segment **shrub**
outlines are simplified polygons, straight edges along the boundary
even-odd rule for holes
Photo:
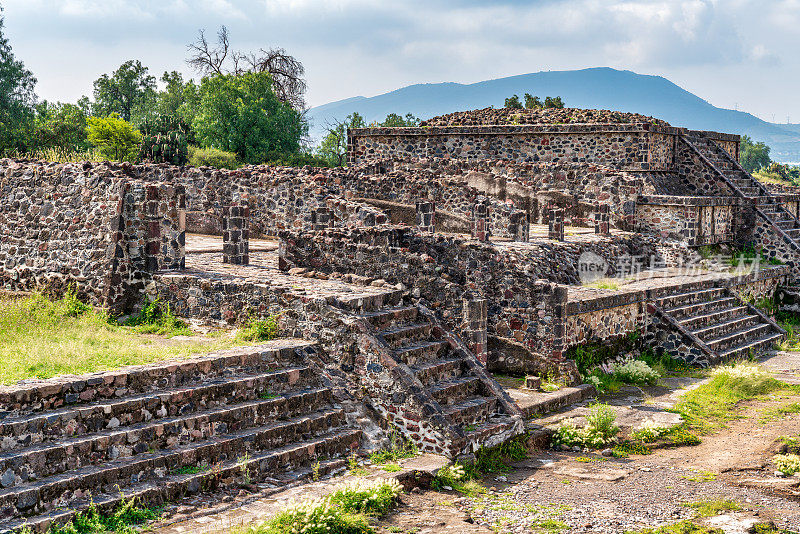
[[[613,375],[620,380],[627,383],[636,384],[642,384],[655,385],[661,375],[650,367],[646,362],[639,360],[630,360],[621,365],[616,365],[612,366],[613,370]]]
[[[654,442],[670,433],[670,428],[659,425],[651,420],[646,420],[641,424],[637,430],[631,433],[631,438],[646,443],[650,443]]]
[[[587,423],[584,428],[578,428],[574,421],[570,419],[563,420],[557,429],[553,439],[554,445],[581,446],[581,447],[600,448],[613,441],[620,429],[615,423],[616,413],[608,404],[597,403],[590,407],[590,412],[586,417]]]
[[[188,162],[188,145],[191,131],[188,125],[180,118],[172,116],[161,115],[153,119],[146,119],[139,128],[142,134],[142,140],[139,152],[139,160],[149,160],[155,163],[167,163],[182,166]]]
[[[188,146],[188,155],[189,165],[197,167],[206,166],[215,168],[234,169],[238,168],[240,164],[235,153],[221,150],[214,148],[202,148],[195,146]]]
[[[783,474],[790,476],[800,472],[800,457],[796,454],[785,454],[781,455],[777,455],[773,458],[773,462],[778,470]]]
[[[88,117],[88,140],[97,150],[102,157],[115,161],[135,161],[141,139],[141,134],[131,124],[120,118],[115,113],[105,118],[93,117]]]

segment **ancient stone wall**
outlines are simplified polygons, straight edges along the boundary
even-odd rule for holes
[[[0,159],[0,282],[4,288],[12,290],[32,290],[49,286],[57,293],[72,284],[93,303],[113,307],[124,305],[131,292],[141,288],[146,274],[158,270],[183,268],[184,244],[181,214],[183,199],[182,187],[154,182],[144,183],[104,166],[88,164],[55,164],[20,162]]]
[[[684,240],[690,247],[735,241],[736,217],[745,200],[735,197],[644,196],[639,198],[636,207],[636,219],[639,231],[658,235],[662,237]]]
[[[595,163],[623,169],[650,170],[668,170],[672,168],[675,129],[649,124],[549,124],[539,125],[457,126],[406,128],[367,128],[350,130],[348,136],[348,163],[354,164],[385,158],[415,159],[431,157],[448,157],[471,160],[502,159],[520,162]],[[658,133],[657,137],[650,137],[651,132]]]
[[[721,178],[688,143],[678,137],[676,149],[676,164],[678,183],[675,187],[675,191],[667,194],[676,194],[696,196],[735,196],[734,191],[723,182]]]

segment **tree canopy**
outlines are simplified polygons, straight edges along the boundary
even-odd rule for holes
[[[237,75],[219,75],[203,78],[199,90],[199,101],[197,111],[192,124],[199,141],[206,146],[236,153],[242,160],[253,163],[260,163],[275,155],[296,153],[300,148],[300,141],[307,132],[307,126],[301,114],[289,105],[279,100],[272,89],[272,78],[267,72],[249,72]]]
[[[741,137],[739,156],[740,163],[744,169],[751,173],[755,172],[769,165],[771,161],[770,156],[770,147],[762,142],[754,142],[749,136],[745,135]]]
[[[31,72],[26,69],[23,63],[14,57],[10,44],[3,32],[4,19],[0,15],[0,150],[15,149],[24,150],[34,115],[33,107],[36,101],[36,97],[34,91],[36,79]]]
[[[110,75],[104,74],[94,82],[94,114],[101,116],[109,116],[113,113],[119,114],[122,119],[130,122],[135,115],[145,116],[151,110],[156,98],[156,78],[149,74],[149,69],[141,64],[139,60],[128,60]]]

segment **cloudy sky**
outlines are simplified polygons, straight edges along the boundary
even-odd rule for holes
[[[530,1],[493,0],[3,0],[6,31],[15,53],[37,75],[40,98],[70,101],[91,92],[93,80],[129,59],[139,59],[157,75],[167,69],[192,74],[185,64],[186,46],[202,27],[213,34],[221,23],[229,27],[233,47],[244,50],[282,46],[306,65],[309,88],[307,101],[313,106],[357,95],[372,96],[413,83],[451,81],[466,83],[536,71],[608,66],[664,76],[716,105],[748,111],[768,120],[800,122],[800,0],[534,0]]]

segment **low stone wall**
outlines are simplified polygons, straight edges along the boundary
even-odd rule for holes
[[[774,223],[760,210],[756,209],[755,223],[752,228],[749,241],[755,245],[768,258],[777,259],[789,267],[793,280],[800,280],[800,248],[794,240]]]
[[[697,246],[721,243],[729,243],[734,241],[737,216],[746,200],[735,197],[692,197],[670,196],[643,196],[638,199],[636,207],[636,219],[640,231],[655,234],[665,238],[680,239],[684,241],[690,246]]]

